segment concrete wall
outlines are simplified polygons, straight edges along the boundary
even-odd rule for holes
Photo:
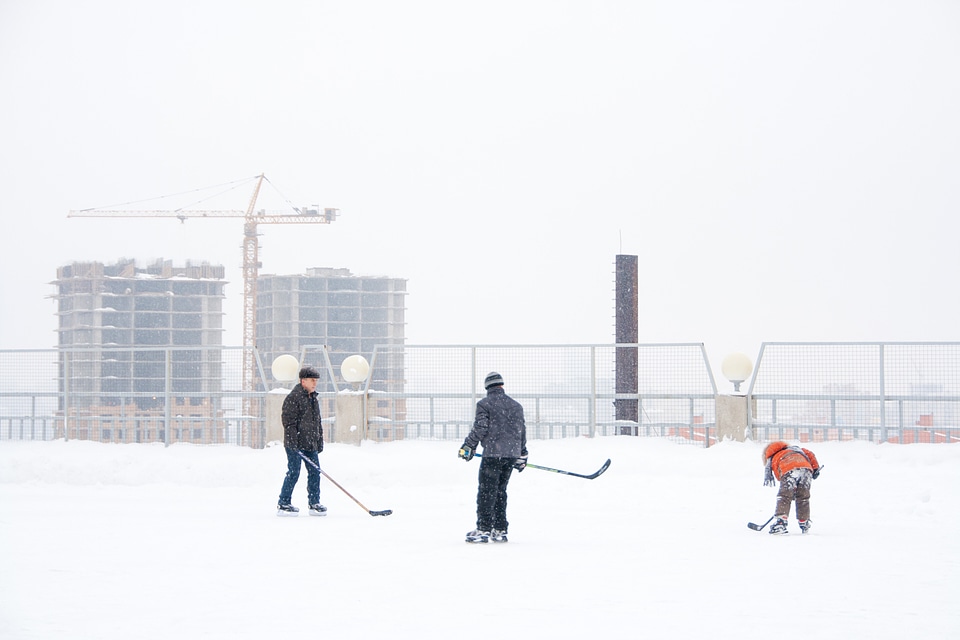
[[[336,427],[333,431],[333,439],[328,441],[358,445],[365,436],[366,432],[364,405],[364,397],[362,393],[342,392],[337,394],[336,403]]]
[[[283,428],[281,416],[283,403],[290,391],[289,389],[276,389],[266,395],[265,420],[265,442],[268,443],[276,441],[282,446],[284,437],[283,432]]]
[[[717,440],[731,439],[737,441],[744,441],[748,435],[748,397],[744,395],[717,395],[716,400],[716,422]],[[756,411],[756,400],[753,400],[753,410]]]

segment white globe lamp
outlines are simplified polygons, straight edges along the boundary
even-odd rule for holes
[[[288,354],[284,354],[275,358],[271,366],[271,371],[275,379],[279,382],[291,382],[298,379],[299,371],[299,362],[297,358]]]
[[[721,371],[726,378],[734,384],[734,392],[740,393],[740,384],[749,378],[753,369],[753,365],[749,357],[741,353],[733,353],[724,358],[721,364]]]
[[[369,374],[369,365],[366,359],[360,355],[351,355],[342,361],[340,369],[343,379],[353,384],[359,384],[366,380]]]

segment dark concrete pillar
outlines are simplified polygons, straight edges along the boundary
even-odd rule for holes
[[[624,255],[616,255],[616,344],[634,344],[638,342],[638,256]],[[615,385],[616,393],[636,394],[638,390],[638,347],[616,347]],[[638,422],[638,400],[617,399],[615,403],[615,416],[617,420],[626,420]],[[620,433],[625,435],[636,434],[631,427],[621,426]]]

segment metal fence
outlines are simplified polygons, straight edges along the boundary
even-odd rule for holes
[[[885,342],[808,343],[770,342],[762,344],[748,394],[753,398],[750,420],[753,437],[758,440],[793,439],[804,441],[840,440],[867,440],[875,442],[960,442],[960,342]]]
[[[373,440],[422,439],[462,440],[471,427],[485,374],[495,370],[503,375],[507,392],[524,405],[529,439],[624,435],[666,438],[706,446],[716,441],[716,384],[702,344],[379,346],[369,355],[371,370],[366,382],[356,388],[339,377],[324,346],[303,347],[298,360],[316,366],[324,375],[319,386],[326,433],[336,439],[335,405],[338,394],[350,388],[365,392],[365,438]],[[257,354],[257,389],[245,390],[242,381],[243,347],[141,347],[109,349],[0,350],[0,440],[80,439],[107,442],[155,442],[265,446],[267,392],[291,385],[274,379]],[[960,442],[960,343],[763,343],[748,387],[748,434],[756,440],[789,439],[804,441],[861,439],[877,442]],[[629,351],[636,365],[636,390],[616,390],[617,355]],[[636,419],[624,419],[618,408],[629,407]]]
[[[262,443],[264,372],[258,361],[259,381],[257,391],[242,390],[243,347],[219,347],[212,348],[194,347],[80,348],[16,351],[0,350],[0,440],[45,440],[61,438],[123,443],[144,442],[257,445]]]
[[[371,370],[385,369],[404,372],[404,380],[378,385],[368,380],[368,419],[373,439],[388,440],[401,438],[463,440],[472,425],[477,401],[483,395],[483,378],[493,370],[503,375],[507,392],[524,406],[528,438],[537,439],[624,434],[667,437],[707,443],[714,425],[716,385],[702,344],[632,344],[628,345],[452,346],[376,347],[371,362]],[[636,350],[638,388],[635,393],[616,393],[615,358],[617,349]],[[639,419],[629,421],[616,418],[615,402],[635,402]]]
[[[635,344],[631,345],[483,346],[378,346],[370,358],[371,372],[365,383],[367,438],[379,441],[401,439],[462,439],[471,427],[484,376],[493,369],[505,376],[507,390],[525,406],[529,439],[622,434],[668,437],[680,441],[707,444],[712,440],[716,387],[702,344]],[[257,390],[242,389],[243,348],[158,347],[0,351],[0,440],[65,438],[117,442],[265,445],[265,392],[284,386],[258,358]],[[327,435],[336,438],[335,404],[338,393],[352,386],[338,377],[325,346],[304,346],[299,361],[317,366],[324,375],[318,387]],[[614,376],[616,350],[635,351],[639,380],[636,393],[616,393]],[[628,421],[616,419],[615,402],[635,403],[639,419]]]

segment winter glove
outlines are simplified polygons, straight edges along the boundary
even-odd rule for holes
[[[474,455],[474,449],[471,448],[464,443],[460,449],[458,453],[458,457],[466,461],[470,461]]]
[[[322,439],[322,437],[318,442],[318,453],[320,453],[323,451],[324,443]]]
[[[772,458],[768,459],[765,465],[764,486],[775,486],[776,482],[772,470]]]
[[[823,466],[819,467],[813,471],[812,477],[813,479],[817,479],[819,477],[820,473],[823,468]]]
[[[513,466],[518,472],[522,472],[527,464],[527,456],[521,456],[516,459]]]

